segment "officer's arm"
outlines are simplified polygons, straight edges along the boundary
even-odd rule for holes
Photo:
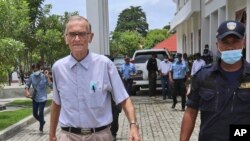
[[[192,107],[187,107],[187,109],[185,111],[182,121],[181,130],[180,137],[180,141],[189,141],[189,140],[194,128],[196,119],[197,118],[198,110],[196,109],[190,108]]]

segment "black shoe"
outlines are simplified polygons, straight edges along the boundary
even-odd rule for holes
[[[163,97],[163,100],[166,100],[166,97]]]
[[[39,131],[42,132],[43,132],[43,128],[46,122],[44,121],[42,125],[39,127]]]

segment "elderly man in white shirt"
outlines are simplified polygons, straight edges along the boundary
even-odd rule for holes
[[[202,59],[201,58],[201,54],[200,53],[196,53],[195,58],[196,56],[196,59],[193,63],[191,72],[191,76],[192,76],[204,66],[206,65],[205,61]]]
[[[167,95],[168,95],[168,99],[169,98],[173,97],[171,96],[169,84],[168,85],[169,72],[171,68],[172,63],[169,61],[169,57],[166,55],[165,59],[162,61],[161,61],[158,69],[159,69],[161,77],[161,81],[162,89],[163,100],[165,100]]]
[[[53,101],[51,107],[50,131],[49,133],[50,141],[112,141],[113,139],[110,129],[110,123],[112,122],[111,99],[112,97],[116,104],[121,103],[124,111],[130,123],[129,141],[140,141],[139,130],[136,119],[135,110],[131,100],[125,88],[114,64],[111,60],[103,55],[96,54],[89,51],[88,46],[91,42],[94,35],[91,31],[91,25],[86,18],[79,16],[71,16],[66,24],[65,36],[65,40],[71,51],[69,55],[55,62],[52,68],[53,78]],[[62,128],[57,139],[56,132],[57,124]]]

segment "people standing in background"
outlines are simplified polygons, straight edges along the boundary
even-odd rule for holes
[[[21,85],[24,85],[25,83],[24,76],[24,72],[22,66],[20,66],[19,74],[20,76]]]
[[[120,102],[119,104],[116,104],[112,96],[111,106],[112,104],[112,111],[113,121],[112,121],[110,129],[113,137],[113,141],[117,141],[116,140],[117,133],[119,129],[119,114],[121,113],[122,109]],[[107,57],[113,62],[115,60],[109,55],[104,55]],[[120,73],[119,70],[118,73]]]
[[[47,71],[43,73],[40,70],[40,64],[38,63],[37,62],[34,66],[34,71],[30,76],[26,84],[25,89],[25,96],[28,98],[32,98],[33,108],[33,115],[35,119],[39,121],[39,130],[42,134],[45,122],[44,117],[44,110],[47,99],[47,87],[51,87],[52,89],[52,83],[49,76],[49,72]],[[32,84],[33,90],[34,91],[32,95],[30,93],[30,88]]]
[[[234,138],[235,139],[229,138],[234,136],[237,130],[237,127],[250,126],[250,85],[250,64],[243,58],[242,51],[245,40],[245,27],[242,23],[232,20],[222,22],[217,30],[216,36],[217,40],[216,44],[219,54],[219,60],[215,63],[204,67],[198,72],[194,76],[192,80],[192,86],[191,93],[188,95],[187,108],[183,116],[180,137],[180,141],[189,141],[191,135],[195,126],[197,116],[199,111],[201,121],[198,141],[221,141],[238,140],[247,139],[242,136],[238,136],[238,139]],[[234,126],[235,128],[230,128]]]
[[[191,71],[191,76],[192,76],[199,70],[206,65],[205,61],[201,58],[201,54],[200,53],[196,53],[195,56],[196,59],[193,63]]]
[[[213,54],[211,50],[210,51],[209,46],[210,45],[206,44],[204,49],[203,52],[202,59],[205,61],[206,65],[211,64],[213,61]]]
[[[121,73],[124,84],[125,87],[129,95],[131,95],[132,86],[133,82],[133,76],[136,72],[135,65],[132,63],[130,63],[130,58],[127,56],[124,58],[125,62],[122,66],[121,69]]]
[[[170,83],[173,83],[174,90],[173,91],[173,103],[172,108],[176,108],[175,107],[177,103],[177,96],[180,95],[181,97],[181,101],[182,101],[181,105],[182,107],[182,111],[186,110],[185,109],[186,97],[186,92],[185,79],[187,71],[188,70],[187,67],[186,63],[182,60],[182,55],[181,53],[177,53],[178,60],[174,62],[173,62],[169,76]]]
[[[70,16],[66,24],[64,38],[70,50],[70,54],[67,56],[56,61],[52,67],[53,83],[53,100],[51,106],[50,131],[49,134],[50,141],[54,141],[58,140],[63,141],[112,141],[113,139],[110,129],[110,125],[113,119],[112,116],[111,97],[118,105],[120,102],[130,124],[129,140],[134,141],[140,141],[139,129],[133,104],[124,86],[114,63],[108,58],[106,56],[97,54],[90,51],[88,47],[91,42],[94,35],[91,30],[91,25],[86,18],[79,16]],[[61,128],[57,139],[56,131],[58,122]]]
[[[160,62],[159,69],[159,70],[161,77],[162,92],[163,100],[167,99],[166,98],[167,95],[170,100],[172,98],[172,96],[169,84],[169,71],[171,70],[171,66],[172,64],[169,60],[169,59],[168,55],[166,55],[164,60]]]
[[[156,96],[156,83],[158,68],[157,63],[157,59],[156,61],[157,55],[154,53],[152,53],[152,55],[150,59],[148,60],[147,65],[148,74],[149,86],[149,96],[151,97]]]

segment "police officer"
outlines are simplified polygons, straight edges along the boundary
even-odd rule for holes
[[[209,141],[213,140],[220,141],[230,141],[229,128],[231,124],[250,124],[250,78],[250,64],[242,58],[242,51],[245,40],[245,28],[243,24],[236,21],[230,20],[222,23],[218,28],[216,37],[217,39],[217,47],[220,59],[214,64],[203,68],[193,76],[191,93],[188,95],[187,108],[184,114],[182,122],[180,141],[188,141],[192,133],[198,112],[200,110],[201,121],[199,137],[199,141]]]

